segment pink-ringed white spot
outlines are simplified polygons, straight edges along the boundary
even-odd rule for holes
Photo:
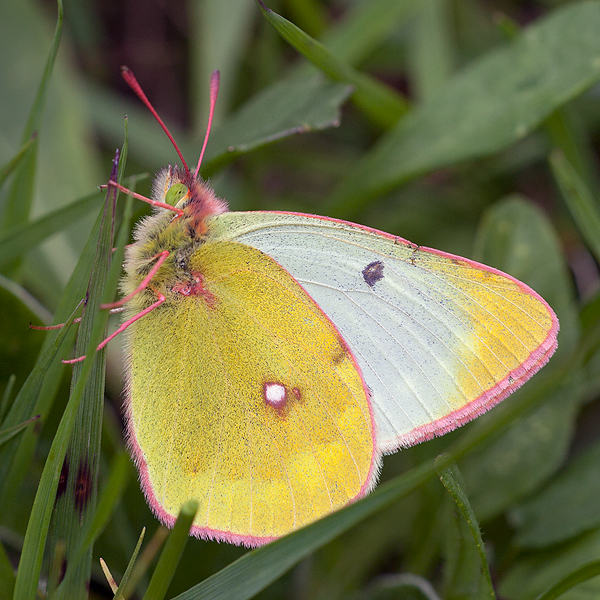
[[[283,384],[276,382],[266,382],[263,387],[264,398],[266,403],[276,408],[281,407],[285,403],[287,395],[287,390]]]

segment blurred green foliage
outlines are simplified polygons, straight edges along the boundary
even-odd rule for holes
[[[12,597],[18,563],[17,597],[84,597],[91,568],[90,598],[113,597],[98,560],[102,556],[117,582],[127,579],[124,593],[144,596],[165,535],[146,505],[126,456],[121,423],[122,359],[118,340],[108,346],[105,393],[102,362],[75,371],[93,374],[85,389],[74,381],[68,404],[70,368],[59,363],[72,346],[75,328],[45,334],[28,330],[29,322],[65,322],[88,290],[100,302],[102,287],[96,265],[94,288],[87,285],[101,234],[105,256],[113,243],[98,217],[105,204],[95,188],[107,180],[115,148],[123,146],[123,117],[128,114],[129,132],[128,185],[149,194],[151,173],[178,158],[161,129],[119,78],[119,64],[129,64],[191,164],[197,159],[205,129],[210,71],[220,68],[222,85],[203,172],[233,210],[290,210],[342,217],[397,234],[416,243],[480,260],[527,282],[551,304],[562,322],[557,354],[538,376],[494,410],[462,430],[385,458],[381,487],[366,499],[291,536],[254,551],[191,539],[171,538],[161,559],[161,580],[150,587],[152,597],[173,576],[166,597],[199,598],[416,598],[475,599],[492,597],[487,572],[499,598],[532,600],[565,579],[564,600],[600,597],[600,521],[597,498],[600,475],[600,299],[599,294],[600,188],[597,153],[600,119],[600,1],[365,0],[274,0],[262,8],[251,0],[180,0],[173,2],[67,0],[61,37],[52,34],[57,8],[50,2],[3,2],[0,23],[0,394],[0,431],[40,414],[40,419],[0,446],[0,599]],[[95,499],[84,519],[70,519],[74,507],[53,509],[64,452],[86,455]],[[128,237],[128,215],[119,200],[115,221]],[[133,567],[127,569],[143,527],[149,528]],[[437,478],[434,457],[448,451],[448,462],[436,465],[446,489]],[[101,332],[88,324],[86,344]],[[148,211],[139,203],[133,205],[135,219]],[[78,411],[79,402],[95,406],[88,414]],[[50,49],[60,42],[55,64]],[[46,547],[49,518],[53,533]]]

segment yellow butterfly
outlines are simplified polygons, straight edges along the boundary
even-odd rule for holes
[[[489,409],[531,377],[554,354],[559,323],[553,311],[537,293],[507,274],[466,259],[415,245],[398,237],[347,222],[305,214],[277,212],[232,212],[197,175],[209,132],[197,168],[191,173],[174,141],[183,166],[164,168],[156,177],[152,201],[156,212],[139,223],[125,262],[124,293],[127,364],[127,434],[149,504],[163,523],[173,524],[183,502],[194,497],[200,504],[191,533],[200,537],[256,546],[295,530],[364,495],[375,485],[382,455],[450,431]],[[123,75],[172,138],[128,68]],[[210,127],[218,86],[218,74],[212,74]]]

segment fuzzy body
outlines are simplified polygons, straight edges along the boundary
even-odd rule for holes
[[[187,195],[176,206],[185,212],[180,218],[173,212],[166,209],[158,209],[154,214],[143,219],[137,224],[134,234],[136,242],[128,248],[124,265],[125,275],[121,283],[122,294],[127,295],[134,291],[151,269],[159,253],[166,250],[170,253],[163,266],[153,278],[150,287],[135,296],[127,305],[127,314],[131,316],[151,305],[156,299],[156,291],[168,296],[176,284],[181,284],[190,281],[189,258],[207,239],[207,221],[210,217],[227,211],[227,204],[216,197],[212,189],[201,180],[187,175],[179,167],[168,166],[157,174],[153,187],[153,198],[164,203],[169,188],[178,183],[183,183],[189,190]]]

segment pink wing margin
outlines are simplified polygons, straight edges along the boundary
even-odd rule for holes
[[[523,292],[536,298],[546,309],[551,319],[552,324],[545,339],[530,353],[529,357],[503,379],[466,405],[440,419],[421,427],[416,428],[408,434],[400,437],[395,445],[385,449],[385,453],[393,452],[402,447],[408,447],[447,433],[465,424],[491,409],[524,384],[547,363],[558,347],[557,337],[560,326],[557,316],[547,302],[534,290],[524,283],[512,276],[493,267],[488,266],[478,262],[438,250],[420,246],[419,249],[445,258],[458,260],[474,268],[486,271],[503,277],[515,283]]]

